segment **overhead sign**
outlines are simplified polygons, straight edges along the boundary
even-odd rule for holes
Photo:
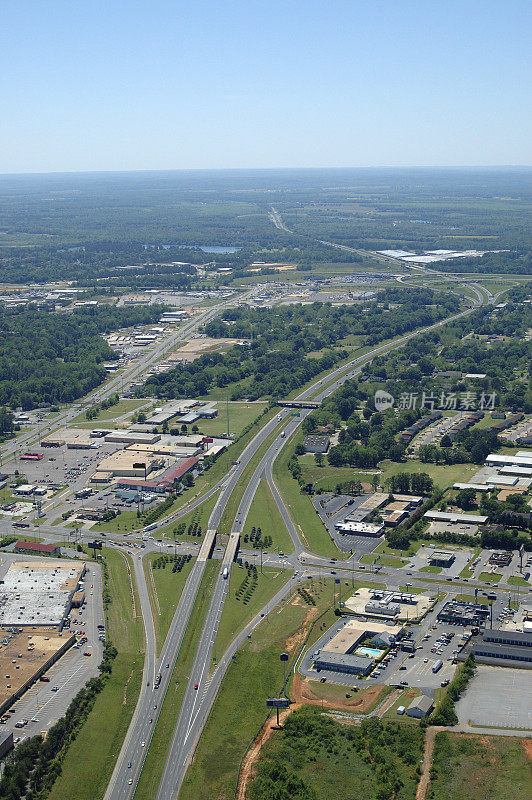
[[[288,708],[290,705],[290,700],[287,698],[269,698],[265,701],[268,708]]]
[[[92,549],[102,549],[102,543],[103,542],[99,541],[88,542],[88,547]]]

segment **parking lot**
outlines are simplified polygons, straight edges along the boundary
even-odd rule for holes
[[[478,665],[476,674],[469,684],[468,688],[456,705],[456,709],[460,723],[480,726],[484,725],[510,728],[532,730],[532,695],[530,670],[497,667],[485,665]]]
[[[357,508],[368,496],[362,495],[358,497],[352,497],[348,495],[342,495],[336,496],[328,494],[314,496],[312,501],[315,509],[338,547],[343,552],[351,552],[356,553],[356,557],[370,553],[384,540],[381,536],[375,537],[341,533],[335,529],[336,522],[342,521],[347,514],[353,514]],[[369,511],[361,514],[361,519],[368,515]],[[325,507],[321,506],[321,502],[325,502]]]

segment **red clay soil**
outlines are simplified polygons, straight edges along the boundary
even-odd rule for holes
[[[247,789],[255,774],[254,769],[259,757],[261,749],[266,741],[269,739],[273,731],[278,730],[275,715],[267,720],[245,756],[240,772],[239,777],[236,795],[236,800],[246,800],[247,796]],[[279,717],[281,725],[290,713],[299,708],[301,704],[293,703],[290,708],[280,713]]]
[[[309,681],[296,674],[293,679],[291,690],[292,697],[295,702],[301,704],[307,704],[321,706],[325,709],[333,709],[355,713],[364,714],[372,707],[382,691],[383,687],[379,686],[372,686],[365,690],[360,694],[355,694],[352,699],[323,700],[314,694]]]

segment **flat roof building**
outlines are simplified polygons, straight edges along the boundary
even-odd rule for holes
[[[329,450],[330,440],[328,436],[314,435],[305,437],[303,445],[307,453],[324,454]]]
[[[350,674],[358,674],[367,675],[372,669],[375,661],[372,657],[354,654],[342,654],[323,651],[316,659],[314,663],[316,670],[325,670]]]
[[[437,521],[447,522],[453,524],[459,523],[474,524],[476,525],[483,524],[488,520],[487,516],[455,513],[431,510],[424,513],[424,518]]]

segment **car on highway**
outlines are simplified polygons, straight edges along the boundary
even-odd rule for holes
[[[56,686],[52,687],[52,692],[56,692],[59,691],[59,686]]]
[[[145,745],[145,741],[142,741],[141,744],[142,747],[146,746]]]
[[[198,684],[195,684],[194,687],[195,690],[198,690]]]

